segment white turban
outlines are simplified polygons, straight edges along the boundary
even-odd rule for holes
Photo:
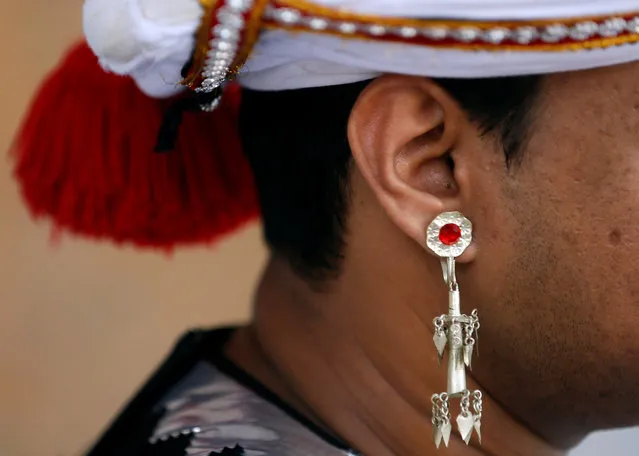
[[[249,58],[239,74],[239,83],[255,90],[282,90],[347,83],[369,79],[384,73],[396,73],[434,77],[471,78],[542,74],[607,66],[639,60],[639,6],[637,0],[273,0],[264,19],[264,26]],[[106,69],[121,74],[131,75],[145,92],[153,96],[168,96],[178,91],[182,68],[191,58],[204,11],[199,0],[85,0],[84,27],[88,42]],[[409,27],[394,27],[395,36],[411,37],[415,34],[426,34],[444,23],[458,24],[452,35],[459,41],[459,46],[376,38],[388,27],[383,24],[399,22],[405,19]],[[498,46],[505,33],[531,32],[545,34],[546,46]],[[352,17],[370,22],[378,18],[379,24],[369,38],[353,31]],[[330,13],[332,33],[321,33],[326,26],[309,28],[309,11],[314,14]],[[557,43],[566,39],[570,42],[562,46]]]

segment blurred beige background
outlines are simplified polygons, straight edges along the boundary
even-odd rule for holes
[[[3,158],[0,167],[0,456],[76,456],[88,444],[166,353],[180,333],[188,327],[240,321],[248,315],[251,285],[264,257],[257,227],[253,227],[213,250],[203,249],[180,253],[170,260],[153,254],[143,254],[67,239],[57,248],[50,246],[47,226],[33,224],[22,207],[10,174],[10,162]],[[6,151],[31,94],[47,69],[54,64],[65,47],[80,35],[81,0],[1,0],[0,5],[0,150]]]

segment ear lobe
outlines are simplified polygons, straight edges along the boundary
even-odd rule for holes
[[[390,75],[375,80],[361,95],[352,111],[348,128],[348,135],[353,156],[360,172],[391,220],[403,231],[422,246],[424,242],[425,229],[437,215],[448,210],[460,210],[458,183],[455,181],[454,166],[449,153],[456,145],[462,114],[454,100],[436,84],[425,78]]]

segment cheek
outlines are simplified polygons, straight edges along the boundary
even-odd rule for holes
[[[482,319],[481,344],[486,356],[475,371],[484,385],[506,403],[520,403],[522,414],[533,413],[541,398],[566,397],[565,409],[576,413],[584,399],[593,393],[592,400],[601,406],[590,407],[610,414],[612,409],[639,411],[639,398],[634,392],[639,381],[639,271],[639,115],[629,112],[624,101],[633,97],[627,94],[616,100],[601,100],[599,107],[590,102],[557,104],[543,113],[521,162],[504,174],[486,165],[492,176],[482,176],[482,197],[476,203],[478,257],[469,267],[467,294],[477,305]],[[525,385],[530,394],[524,403],[514,385]],[[578,89],[583,93],[598,93],[595,87]]]
[[[599,79],[593,74],[576,78],[565,77],[557,81],[548,99],[563,101],[559,103],[546,103],[520,168],[512,173],[506,186],[513,214],[529,237],[537,241],[518,238],[525,250],[527,241],[551,252],[556,264],[546,266],[553,271],[553,277],[569,276],[592,299],[591,308],[606,304],[603,319],[611,314],[632,313],[637,307],[635,278],[639,272],[639,117],[635,111],[633,100],[639,100],[639,87],[625,79],[635,80],[635,67],[625,67],[606,80],[617,82],[604,85],[606,96],[596,96]],[[591,94],[585,99],[583,93]]]
[[[540,205],[539,212],[542,218],[551,222],[547,235],[537,234],[542,239],[546,240],[549,248],[557,258],[557,267],[562,267],[563,271],[554,271],[557,277],[569,276],[575,284],[572,291],[575,297],[581,296],[582,301],[572,302],[570,309],[592,332],[591,337],[602,337],[602,344],[613,351],[615,345],[632,336],[635,331],[632,327],[639,324],[639,217],[639,151],[626,151],[623,156],[601,158],[593,157],[587,162],[581,162],[578,167],[566,170],[564,175],[548,181],[548,195],[555,190],[564,197],[548,199],[553,204]]]
[[[486,267],[492,274],[493,287],[482,285],[482,301],[491,296],[485,313],[497,324],[494,333],[487,327],[489,341],[501,347],[501,355],[522,368],[521,376],[536,375],[539,380],[540,395],[553,394],[555,388],[577,372],[588,371],[570,386],[574,391],[605,390],[614,383],[609,376],[611,372],[625,371],[627,382],[639,380],[639,338],[635,337],[639,323],[639,245],[639,150],[623,146],[604,154],[596,139],[591,139],[592,149],[558,153],[569,148],[557,140],[557,156],[551,157],[539,155],[534,163],[525,163],[509,180],[502,198],[505,209],[499,212],[503,239],[491,240],[504,255],[494,265]],[[499,228],[493,228],[491,233],[499,233]]]
[[[528,235],[538,237],[560,259],[560,263],[575,278],[581,280],[594,299],[609,301],[611,296],[631,298],[635,280],[639,271],[639,148],[632,144],[612,144],[600,136],[587,139],[588,147],[570,149],[570,145],[559,142],[555,156],[542,160],[532,170],[531,178],[525,185],[530,189],[522,198],[525,202],[514,211],[518,219],[530,226],[536,226],[536,231]]]

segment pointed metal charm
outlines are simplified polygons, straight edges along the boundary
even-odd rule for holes
[[[442,434],[442,430],[440,426],[438,425],[433,425],[433,439],[436,446],[439,450],[439,448],[441,444],[443,435]]]
[[[474,421],[474,425],[473,426],[477,434],[480,445],[482,443],[481,432],[481,420],[480,416],[476,416]]]
[[[450,422],[447,422],[443,425],[442,426],[441,431],[443,438],[444,443],[446,447],[448,447],[451,434],[452,430],[452,426]]]
[[[456,421],[458,426],[458,429],[462,438],[467,445],[469,444],[472,433],[474,422],[473,414],[469,414],[465,416],[462,413],[458,416]]]
[[[474,345],[465,345],[464,348],[464,354],[463,352],[464,361],[465,365],[471,369],[472,371],[472,359],[474,347]]]
[[[443,357],[444,351],[447,344],[447,338],[445,332],[440,332],[438,331],[434,333],[433,339],[434,343],[437,350],[440,359]]]
[[[446,347],[447,343],[447,337],[444,331],[440,331],[442,332],[436,332],[433,337],[433,340],[438,353],[440,357],[443,357],[444,351]]]

